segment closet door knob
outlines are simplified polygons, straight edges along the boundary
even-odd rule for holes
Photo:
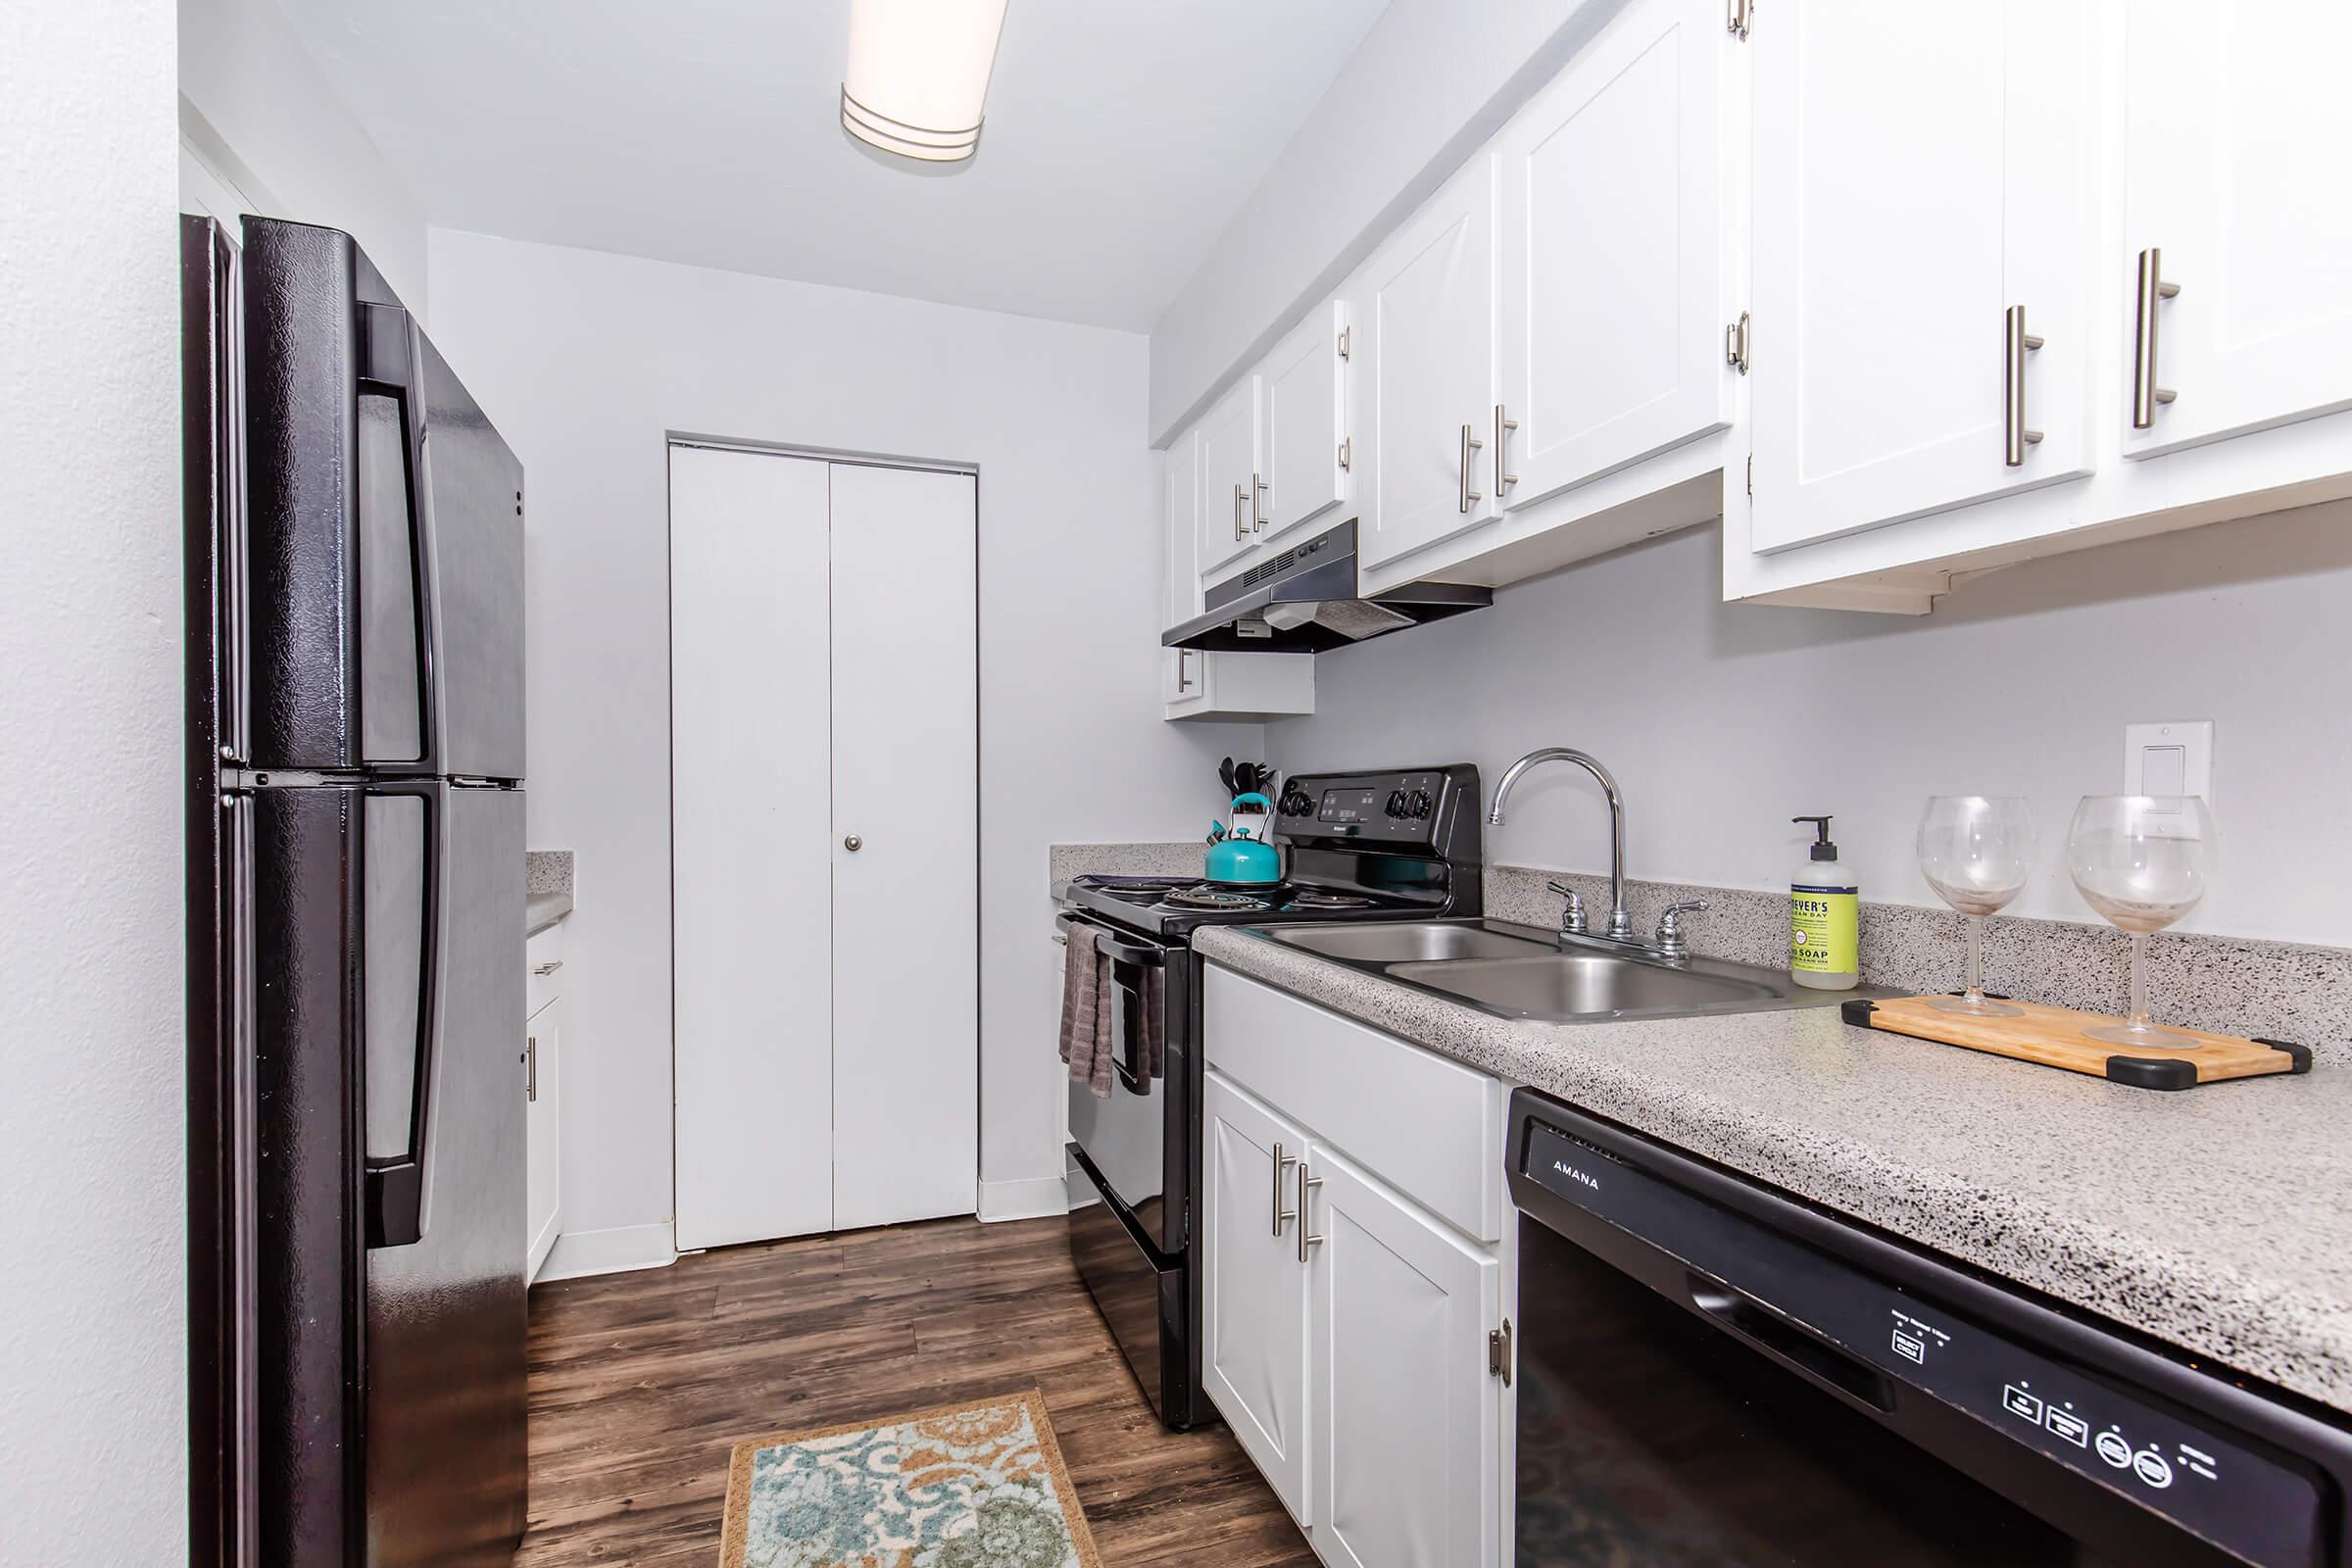
[[[843,843],[844,849],[854,854],[862,848],[862,837],[854,833],[844,837]]]

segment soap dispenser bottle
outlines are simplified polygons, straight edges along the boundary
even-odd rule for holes
[[[1830,839],[1830,815],[1792,817],[1793,822],[1814,824],[1818,838],[1790,880],[1791,942],[1789,974],[1796,983],[1817,989],[1844,990],[1858,983],[1858,885],[1839,862],[1837,845]]]

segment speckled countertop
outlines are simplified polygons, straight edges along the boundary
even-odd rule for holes
[[[2352,1411],[2352,1071],[2326,1061],[2312,1073],[2164,1094],[1844,1025],[1836,1009],[1571,1025],[1501,1019],[1232,928],[1206,927],[1193,941],[1204,957],[1499,1076],[1528,1085],[1768,1183],[2341,1410]]]
[[[526,934],[534,935],[565,917],[573,909],[574,857],[571,851],[530,851],[525,854]]]

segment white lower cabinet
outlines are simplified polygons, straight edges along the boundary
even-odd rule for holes
[[[1476,1240],[1438,1214],[1440,1206],[1490,1232],[1476,1195],[1491,1159],[1498,1176],[1504,1087],[1415,1048],[1212,966],[1204,983],[1208,1066],[1204,1106],[1203,1378],[1212,1401],[1330,1568],[1498,1568],[1506,1556],[1504,1460],[1509,1392],[1494,1354],[1503,1322],[1504,1240]],[[1476,1079],[1476,1122],[1460,1121],[1440,1078],[1416,1077],[1415,1059]],[[1388,1099],[1433,1113],[1417,1138],[1366,1112],[1370,1101]],[[1469,1168],[1438,1181],[1455,1193],[1422,1195],[1397,1184],[1409,1172],[1423,1181],[1446,1159]],[[1290,1082],[1261,1067],[1294,1053],[1323,1070]],[[1220,1024],[1237,1046],[1229,1061],[1219,1061]],[[1347,1128],[1345,1149],[1323,1127]],[[1253,1072],[1274,1090],[1234,1076]]]
[[[1500,1325],[1499,1263],[1334,1152],[1311,1141],[1303,1159],[1308,1176],[1299,1223],[1308,1226],[1308,1420],[1314,1457],[1309,1489],[1318,1506],[1312,1530],[1318,1555],[1335,1568],[1412,1568],[1499,1563],[1500,1382],[1489,1369],[1489,1332]]]
[[[1311,1527],[1305,1459],[1307,1409],[1307,1268],[1300,1264],[1296,1235],[1297,1177],[1307,1141],[1298,1129],[1210,1071],[1204,1101],[1203,1290],[1203,1380],[1234,1434],[1302,1528]]]
[[[525,1098],[526,1279],[536,1277],[561,1234],[562,1166],[561,1083],[563,1066],[562,1036],[568,1019],[568,1003],[564,993],[560,926],[533,935],[526,948],[528,1014],[524,1027],[521,1056],[522,1087]]]

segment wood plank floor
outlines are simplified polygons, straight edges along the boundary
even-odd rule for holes
[[[1038,1388],[1107,1568],[1214,1564],[1221,1568],[1311,1568],[1314,1559],[1280,1504],[1224,1427],[1174,1435],[1158,1425],[1068,1259],[1064,1222],[1054,1219],[989,1225],[958,1219],[733,1249],[683,1258],[670,1269],[548,1284],[530,1296],[530,1521],[516,1568],[626,1563],[642,1568],[715,1564],[730,1446],[765,1433],[866,1419]]]

